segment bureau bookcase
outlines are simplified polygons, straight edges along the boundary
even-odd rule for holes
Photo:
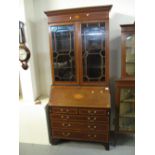
[[[100,142],[104,144],[107,150],[109,149],[109,134],[110,110],[111,106],[110,102],[109,79],[109,12],[112,6],[108,5],[109,6],[90,7],[84,8],[49,11],[44,12],[48,18],[49,31],[50,51],[52,82],[49,102],[47,107],[49,128],[49,135],[51,143],[54,144],[61,140],[72,140],[89,141]]]

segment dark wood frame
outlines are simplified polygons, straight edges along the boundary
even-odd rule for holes
[[[131,34],[135,34],[135,22],[134,24],[130,24],[120,25],[121,27],[121,45],[122,57],[120,58],[122,58],[121,62],[122,60],[121,67],[121,71],[122,69],[121,74],[122,79],[126,78],[130,79],[134,79],[135,78],[134,76],[130,76],[126,74],[126,61],[125,63],[126,58],[126,54],[125,41],[126,36],[130,34],[133,35]]]
[[[90,85],[107,86],[109,83],[109,12],[112,7],[112,5],[108,5],[106,6],[92,7],[84,8],[72,9],[53,11],[48,11],[44,13],[48,16],[48,22],[49,26],[54,25],[75,25],[75,32],[74,34],[75,38],[74,42],[75,50],[75,56],[76,62],[75,60],[76,76],[76,81],[55,81],[54,76],[53,58],[53,54],[52,45],[51,46],[52,39],[50,30],[49,29],[50,47],[50,58],[52,67],[51,68],[52,77],[53,81],[53,85]],[[94,22],[105,22],[106,34],[105,43],[105,47],[106,55],[105,53],[106,58],[105,71],[105,81],[101,82],[84,82],[83,79],[82,57],[82,48],[81,29],[81,24],[84,23],[91,23]]]

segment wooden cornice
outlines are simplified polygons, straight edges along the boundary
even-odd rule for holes
[[[62,15],[76,13],[81,13],[94,12],[98,11],[98,12],[102,11],[106,11],[109,12],[111,10],[112,6],[113,5],[107,5],[105,6],[100,6],[90,7],[76,8],[71,9],[57,10],[49,11],[45,11],[45,13],[47,16],[51,16]]]

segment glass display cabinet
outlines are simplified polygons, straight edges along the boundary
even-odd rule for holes
[[[121,41],[122,43],[121,42],[122,50],[122,78],[134,78],[135,74],[135,24],[129,24],[125,25],[121,25]]]
[[[49,102],[47,106],[47,120],[48,118],[50,140],[52,144],[56,144],[58,140],[64,139],[69,140],[94,141],[104,143],[107,151],[109,149],[110,113],[111,104],[110,103],[109,78],[109,12],[112,8],[111,4],[106,6],[92,7],[51,11],[44,12],[48,17],[50,48],[50,56],[51,64],[52,82]]]
[[[116,122],[115,129],[116,133],[134,133],[135,129],[135,85],[134,80],[119,80],[117,81],[116,82]]]

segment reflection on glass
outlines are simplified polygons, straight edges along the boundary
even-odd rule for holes
[[[75,81],[75,77],[76,75],[75,70],[74,45],[74,26],[70,25],[65,25],[60,26],[51,26],[50,29],[52,34],[52,38],[53,54],[54,68],[55,80],[58,81]]]
[[[130,76],[134,76],[135,74],[135,36],[133,33],[132,35],[128,35],[126,38],[125,42],[126,48],[126,74]]]
[[[123,129],[126,130],[134,130],[134,126],[135,114],[135,89],[133,88],[122,88],[120,91],[120,102],[119,117],[120,117],[119,122],[119,126],[123,131]]]
[[[83,24],[81,25],[82,37],[82,49],[83,67],[83,80],[86,81],[104,81],[105,79],[105,27],[104,23],[91,23],[87,24]]]

